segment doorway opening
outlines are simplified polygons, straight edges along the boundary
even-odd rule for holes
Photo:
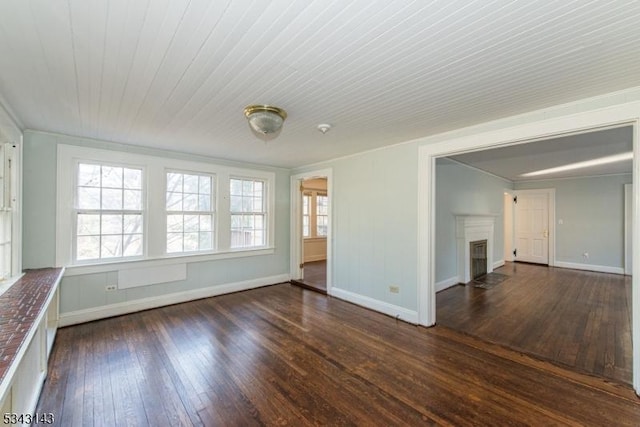
[[[291,182],[292,219],[291,242],[291,283],[298,286],[324,294],[328,294],[330,290],[331,241],[331,211],[330,207],[331,187],[330,170],[322,170],[293,176]]]
[[[508,222],[514,229],[513,235],[510,239],[506,233],[502,236],[497,235],[496,238],[504,243],[503,248],[497,248],[496,253],[504,254],[504,258],[501,261],[502,265],[507,264],[505,268],[497,271],[509,275],[515,272],[529,275],[530,278],[522,279],[522,284],[538,284],[532,277],[550,276],[554,270],[549,270],[547,266],[536,266],[527,264],[521,267],[511,261],[519,259],[515,253],[512,259],[509,255],[508,248],[515,252],[520,245],[516,236],[517,232],[514,225],[517,223],[516,215],[509,217],[506,207],[501,213],[506,229]],[[540,221],[541,217],[533,220],[537,221],[536,226],[539,226],[541,234],[539,239],[529,236],[525,236],[529,244],[523,255],[530,255],[535,257],[535,260],[521,260],[536,264],[540,259],[545,258],[545,261],[539,263],[544,264],[553,265],[555,254],[545,254],[543,250],[545,246],[540,243],[547,238],[556,238],[556,232],[550,230],[550,227],[556,225],[562,228],[563,224],[563,218],[559,217],[555,218],[552,213],[555,209],[550,209],[550,213],[547,217],[549,224],[545,224]],[[436,159],[447,157],[470,152],[461,150],[454,152],[447,152],[445,146],[440,153],[435,149],[428,150],[433,154],[429,157],[428,174],[428,183],[431,183],[431,189],[436,193],[435,202],[429,205],[432,221],[429,232],[425,235],[431,237],[438,235],[431,232],[443,229],[444,225],[441,223],[435,223],[443,217],[443,213],[438,211],[436,206],[439,202],[438,193],[443,194],[446,192],[441,190],[436,190],[437,183],[436,180]],[[632,326],[629,320],[631,316],[631,301],[632,279],[624,276],[619,271],[617,278],[620,283],[624,300],[623,305],[628,303],[629,313],[623,313],[627,318],[625,328],[629,338],[625,344],[627,354],[620,356],[626,358],[624,370],[624,382],[631,383],[631,366],[635,360],[632,358],[631,345],[631,338]],[[498,191],[495,205],[507,206],[509,197],[514,196],[524,189],[532,191],[536,189],[540,190],[544,189],[544,183],[526,183],[521,185],[513,185],[506,192],[504,188]],[[530,336],[532,331],[534,335],[538,333],[542,334],[539,338],[543,338],[548,343],[550,338],[542,335],[548,334],[547,330],[553,331],[558,330],[560,332],[567,328],[561,317],[557,316],[555,318],[559,323],[554,324],[557,326],[552,325],[548,328],[537,331],[529,330],[521,330],[519,334],[514,334],[514,339],[521,341]],[[444,263],[435,261],[436,253],[442,252],[442,248],[438,248],[437,244],[434,243],[431,250],[430,264],[431,272],[429,287],[435,300],[435,292],[438,288],[440,278],[437,275],[435,269]],[[557,266],[575,269],[589,270],[596,263],[588,264],[589,259],[589,254],[585,251],[584,255],[581,250],[578,254],[572,254],[577,258],[574,260],[564,260]],[[475,292],[483,295],[478,297],[477,301],[480,305],[474,308],[478,310],[490,310],[492,303],[502,304],[506,306],[506,300],[500,301],[497,299],[493,300],[492,296],[484,291],[467,290],[467,294]],[[532,138],[527,141],[521,140],[514,142],[505,141],[501,143],[495,143],[501,139],[497,138],[494,142],[494,149],[499,150],[500,146],[505,147],[515,145],[526,145],[530,142],[533,147],[537,141],[544,141],[544,139],[537,140]],[[575,232],[576,241],[579,237],[582,243],[586,244],[586,237],[592,237],[589,235],[598,234],[597,227],[587,227],[581,233]],[[630,130],[629,134],[632,135],[629,142],[630,147],[628,148],[637,150],[635,142],[637,137],[637,128],[635,122],[625,124],[626,128]],[[538,311],[543,311],[546,309],[551,309],[553,305],[548,302],[549,295],[543,295],[544,291],[540,292],[540,287],[535,286],[530,288],[534,292],[539,292],[542,298],[546,298],[548,304],[535,307]],[[585,282],[590,279],[586,276],[580,276],[586,273],[577,271],[571,272],[573,280]],[[563,232],[574,232],[569,226],[574,226],[575,223],[569,223],[565,217],[564,229],[558,230],[558,233]],[[635,172],[636,163],[634,160],[633,167],[629,171],[624,173],[629,176],[629,181],[635,181],[638,177],[630,172]],[[515,330],[523,327],[521,323],[517,319],[513,319],[513,324],[510,330]],[[452,305],[458,307],[462,304],[469,304],[470,310],[473,311],[472,303],[468,301],[457,301]],[[599,206],[590,205],[586,206],[577,206],[576,204],[575,209],[588,209],[593,210],[599,208]],[[600,128],[596,130],[592,129],[586,129],[581,132],[572,132],[571,135],[594,132],[603,129]],[[547,316],[540,317],[538,325],[553,315],[558,314],[549,312]],[[544,342],[539,339],[532,339],[530,344],[540,346],[539,343]],[[555,247],[556,243],[549,242],[549,249],[550,253]],[[433,304],[433,322],[435,322],[435,308],[436,302],[434,299]],[[564,205],[570,202],[569,198],[564,198],[560,196]],[[470,315],[469,313],[465,314],[458,312],[453,314],[459,318],[464,315]],[[504,321],[501,325],[495,324],[497,329],[505,329]],[[472,212],[475,213],[483,214],[496,213],[489,209],[487,212]],[[536,202],[528,207],[534,210],[538,208]],[[579,300],[584,294],[578,292],[574,296]],[[611,277],[604,277],[603,283],[607,283],[608,280],[614,281]],[[595,340],[600,339],[596,336],[586,337],[585,334],[585,339],[590,339]],[[560,138],[568,135],[553,135],[549,138]],[[616,272],[623,269],[624,265],[615,267]],[[620,199],[622,196],[622,183],[619,186]],[[578,351],[576,351],[576,360],[582,357]],[[520,299],[527,298],[526,294],[519,294]],[[618,128],[622,126],[618,125],[609,127],[609,129]],[[603,295],[604,300],[611,298],[611,293],[609,296]],[[563,250],[568,246],[563,242],[561,246]],[[503,319],[510,319],[513,315],[506,315]],[[520,307],[513,308],[514,313],[519,311]],[[528,218],[538,218],[534,215],[529,215]],[[483,149],[490,149],[491,143]],[[620,214],[620,222],[622,225],[623,218]],[[621,242],[619,250],[624,250]],[[563,257],[566,257],[566,252],[562,252]],[[428,309],[431,305],[427,303],[426,308]],[[562,179],[572,179],[563,176]],[[438,305],[441,301],[441,298],[438,298]],[[562,327],[557,327],[558,324],[562,324]],[[484,325],[485,329],[491,327]],[[510,243],[514,248],[509,248]],[[582,269],[580,264],[585,264]],[[635,278],[633,278],[633,283],[636,283]],[[599,375],[602,376],[609,378],[607,375]],[[477,201],[477,194],[474,195]],[[499,185],[495,183],[495,188]],[[634,193],[633,197],[638,197]],[[545,200],[550,200],[545,196]],[[620,204],[622,207],[622,198]],[[437,315],[440,316],[440,310]],[[439,321],[438,324],[444,324]],[[555,350],[550,349],[552,353]],[[561,354],[563,357],[567,354]],[[623,236],[619,236],[621,240]],[[602,232],[599,233],[602,237]],[[608,363],[605,360],[605,365]],[[598,191],[596,188],[594,191]],[[621,329],[613,328],[617,330]],[[603,357],[607,357],[605,354]],[[504,239],[499,238],[504,237]]]

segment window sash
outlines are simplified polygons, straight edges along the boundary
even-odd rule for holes
[[[145,254],[145,229],[146,217],[144,207],[145,192],[144,187],[144,167],[81,160],[76,162],[74,170],[74,195],[72,257],[74,263],[81,263],[121,259],[130,259],[143,258]],[[120,176],[115,175],[109,176],[111,172],[120,168]],[[82,169],[86,175],[80,177]],[[92,206],[92,208],[81,206],[82,204]],[[134,199],[127,199],[127,194]],[[82,226],[89,230],[81,230]]]
[[[267,198],[267,182],[262,179],[247,177],[239,177],[231,176],[229,182],[231,228],[230,245],[231,249],[261,247],[266,246],[268,239],[268,214],[266,210]]]
[[[214,251],[216,245],[216,176],[212,174],[190,171],[185,171],[172,169],[165,172],[165,253],[173,255],[183,253],[198,253]],[[189,205],[197,208],[185,209],[185,202],[188,198],[192,199]],[[197,184],[193,182],[187,187],[187,178],[191,181],[196,180]],[[170,209],[170,207],[180,207],[183,209]],[[201,209],[207,205],[209,209]],[[174,182],[170,188],[170,181]]]

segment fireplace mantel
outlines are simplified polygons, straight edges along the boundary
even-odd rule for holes
[[[454,214],[456,221],[457,261],[459,282],[463,283],[467,283],[471,280],[470,263],[470,255],[469,246],[470,242],[481,240],[487,240],[487,273],[493,272],[493,256],[494,234],[494,227],[496,214]]]

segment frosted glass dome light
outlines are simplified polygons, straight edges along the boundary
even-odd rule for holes
[[[281,128],[287,116],[286,112],[284,110],[277,107],[266,105],[252,105],[245,108],[244,111],[246,117],[252,130],[253,130],[259,134],[268,135],[277,133]]]

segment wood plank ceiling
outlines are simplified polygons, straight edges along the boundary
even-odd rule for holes
[[[299,166],[528,111],[640,85],[640,1],[468,1],[437,1],[217,0],[67,0],[5,0],[0,3],[0,91],[2,101],[24,128],[67,134],[286,167]],[[257,140],[249,130],[241,110],[252,103],[275,104],[290,113],[280,137],[267,143]],[[324,136],[315,129],[318,123],[330,123],[335,127]]]

